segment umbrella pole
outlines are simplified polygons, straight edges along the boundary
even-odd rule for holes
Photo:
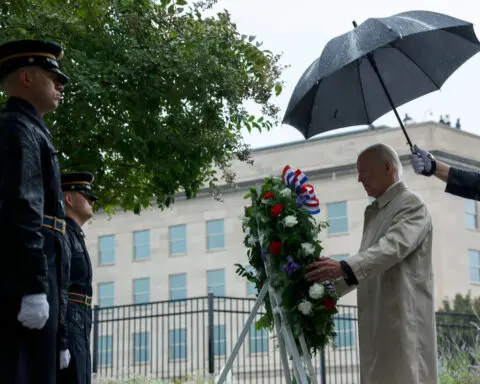
[[[406,138],[407,140],[407,144],[409,145],[412,152],[413,154],[413,145],[407,133],[404,125],[399,115],[388,91],[374,59],[372,55],[368,53],[367,57],[375,72],[387,97],[387,98],[394,113]]]

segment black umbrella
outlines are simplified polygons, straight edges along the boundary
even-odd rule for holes
[[[423,11],[411,11],[384,18],[371,18],[358,26],[353,21],[355,29],[328,42],[319,58],[312,63],[301,77],[291,97],[283,122],[297,128],[307,139],[317,134],[338,128],[372,123],[381,116],[393,109],[395,114],[411,148],[412,144],[403,124],[395,108],[421,96],[439,89],[444,83],[459,67],[480,50],[480,43],[476,36],[471,23],[438,13]]]

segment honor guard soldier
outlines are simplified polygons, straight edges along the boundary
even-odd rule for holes
[[[480,173],[451,166],[435,159],[431,153],[414,145],[411,157],[411,163],[415,173],[424,175],[428,177],[433,175],[447,184],[444,192],[467,199],[480,201]]]
[[[67,329],[60,329],[60,369],[58,379],[58,384],[91,384],[90,336],[92,324],[92,268],[90,258],[85,243],[82,227],[93,215],[93,205],[97,198],[92,192],[93,173],[85,172],[62,174],[61,178],[65,204],[67,229],[65,234],[67,247],[71,256],[70,265],[70,275],[68,292],[67,321]]]
[[[33,384],[55,384],[58,357],[57,344],[57,332],[59,320],[59,292],[63,278],[61,261],[65,251],[64,237],[65,219],[58,161],[51,135],[42,117],[57,108],[68,77],[60,71],[58,63],[62,56],[62,47],[54,42],[34,40],[21,40],[6,43],[0,46],[0,81],[8,99],[0,115],[0,238],[4,248],[2,259],[4,271],[0,284],[0,294],[2,305],[0,327],[3,331],[0,353],[0,382],[7,384],[22,382]]]

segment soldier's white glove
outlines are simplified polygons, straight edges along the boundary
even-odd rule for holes
[[[21,307],[17,317],[18,321],[24,326],[30,329],[42,329],[45,325],[49,317],[49,305],[47,299],[47,295],[44,293],[38,294],[27,295],[22,298]]]
[[[68,349],[66,350],[60,351],[60,359],[59,357],[60,370],[67,368],[69,365],[69,364],[71,357],[69,350]]]
[[[427,174],[427,175],[431,174],[432,169],[434,160],[432,155],[428,152],[420,148],[416,144],[413,147],[413,152],[411,156],[411,163],[415,173],[420,174]]]

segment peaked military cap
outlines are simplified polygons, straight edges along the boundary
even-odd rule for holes
[[[62,190],[65,192],[80,192],[92,201],[94,202],[98,199],[92,192],[92,184],[94,179],[94,175],[89,172],[75,172],[73,173],[65,173],[61,175],[61,180]]]
[[[63,56],[63,49],[61,45],[55,42],[40,40],[18,40],[8,42],[0,46],[0,78],[3,78],[10,73],[19,68],[27,66],[37,66],[54,73],[58,76],[59,80],[62,84],[66,84],[70,78],[60,71],[58,62]]]

